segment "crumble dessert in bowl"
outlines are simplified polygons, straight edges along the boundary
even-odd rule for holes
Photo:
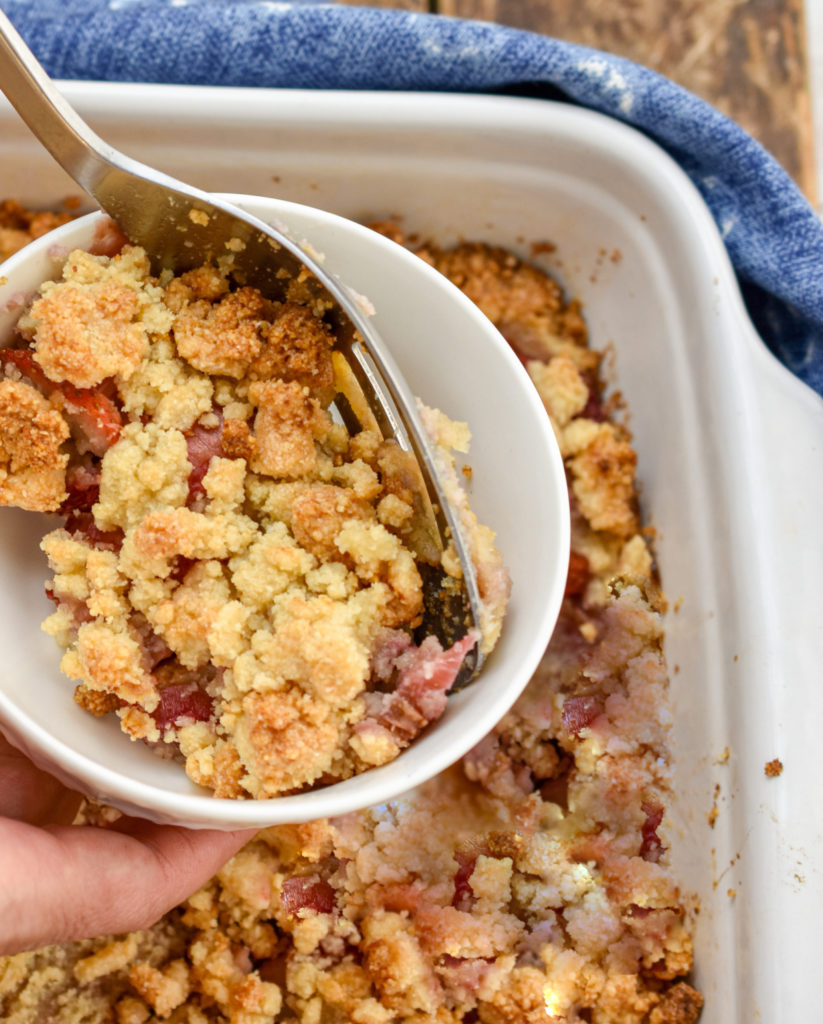
[[[70,714],[64,694],[73,687],[42,664],[42,651],[18,650],[19,668],[2,695],[4,721],[14,740],[83,787],[123,808],[162,820],[225,827],[303,820],[383,801],[427,779],[474,744],[513,702],[535,665],[560,605],[566,563],[567,507],[559,456],[536,397],[523,387],[522,371],[504,344],[457,289],[440,316],[430,267],[376,233],[318,213],[318,223],[295,226],[314,240],[328,229],[366,276],[351,283],[383,312],[381,331],[404,371],[409,357],[422,381],[415,391],[428,398],[426,381],[434,376],[447,401],[471,363],[476,377],[460,390],[460,418],[506,440],[473,448],[472,462],[459,473],[446,449],[468,450],[468,428],[432,408],[422,407],[468,537],[484,598],[481,630],[446,642],[419,633],[427,577],[407,467],[392,446],[368,428],[352,434],[326,410],[337,389],[331,335],[308,280],[295,280],[276,303],[230,280],[229,263],[153,278],[143,253],[116,236],[101,239],[99,216],[76,222],[6,264],[5,316],[17,318],[14,340],[1,354],[0,413],[5,418],[2,503],[66,518],[41,541],[53,574],[46,591],[57,606],[43,626],[65,649],[61,668],[76,684]],[[475,683],[446,702],[465,653],[477,642],[486,653],[496,645],[509,588],[503,561],[513,569],[516,628]],[[480,520],[509,525],[500,556],[490,530],[478,524],[465,495],[482,483],[496,512]],[[525,530],[522,510],[501,512],[499,492],[523,496],[534,507]],[[252,212],[293,222],[300,214],[288,205],[261,200]],[[426,313],[427,332],[391,304],[398,292]],[[555,543],[546,547],[545,514],[554,525]],[[487,378],[494,380],[496,403],[486,403]],[[412,334],[391,335],[396,316]],[[448,548],[442,559],[448,574],[457,572]],[[536,553],[545,571],[530,583]],[[457,374],[442,358],[445,342]]]

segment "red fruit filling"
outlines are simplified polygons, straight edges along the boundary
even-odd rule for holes
[[[68,515],[64,528],[73,536],[98,549],[118,552],[122,546],[124,534],[121,529],[105,531],[98,528],[91,513],[73,511]]]
[[[212,457],[223,455],[222,440],[223,421],[221,416],[219,426],[208,428],[196,423],[186,437],[188,461],[193,465],[188,482],[189,486],[188,505],[206,495],[202,482],[209,468]]]
[[[117,439],[123,422],[120,411],[102,387],[94,390],[77,388],[67,382],[55,382],[50,380],[35,360],[33,352],[28,349],[2,349],[0,353],[0,361],[7,376],[18,376],[27,380],[43,394],[60,406],[64,417],[72,432],[78,452],[82,454],[88,451],[101,457]]]
[[[476,850],[456,850],[453,855],[459,866],[454,877],[454,893],[452,901],[452,906],[462,911],[470,912],[474,904],[474,894],[469,880],[475,869],[477,859],[480,851]]]
[[[586,556],[572,550],[570,553],[569,566],[565,588],[565,596],[578,596],[584,591],[590,576],[589,562]]]
[[[417,647],[410,647],[395,659],[395,665],[399,671],[396,688],[388,697],[385,707],[378,719],[381,725],[401,735],[415,736],[425,724],[437,720],[445,710],[448,692],[453,684],[467,653],[473,649],[479,637],[472,631],[445,651],[436,637],[430,635]]]
[[[125,245],[129,244],[129,239],[113,219],[107,218],[97,225],[95,229],[92,244],[89,250],[92,254],[113,257],[120,253]]]
[[[207,721],[211,718],[213,707],[212,699],[207,693],[191,683],[173,684],[160,690],[160,701],[152,716],[159,729],[163,730],[176,725],[183,719],[191,719],[195,721]]]
[[[288,877],[283,883],[282,892],[282,905],[284,910],[293,917],[297,916],[299,911],[306,910],[326,914],[332,913],[335,907],[335,894],[331,885],[317,875]]]
[[[664,850],[663,844],[656,831],[661,824],[664,813],[664,809],[661,805],[644,803],[640,806],[647,817],[641,827],[641,844],[639,854],[644,860],[656,863],[658,862]]]
[[[88,460],[68,467],[66,475],[66,489],[68,494],[59,511],[65,515],[75,512],[90,512],[92,507],[99,499],[100,463]]]
[[[564,702],[562,710],[562,719],[565,729],[570,733],[576,736],[585,728],[589,726],[603,711],[602,703],[594,696],[578,696],[569,698]]]
[[[75,438],[78,452],[82,454],[87,451],[101,457],[118,440],[122,424],[122,418],[119,410],[112,400],[101,392],[78,389],[67,383],[62,383],[59,388],[63,398],[63,414]]]

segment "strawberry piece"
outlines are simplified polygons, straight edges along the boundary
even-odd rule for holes
[[[468,993],[476,993],[488,975],[494,962],[494,958],[466,957],[456,957],[449,954],[445,954],[439,959],[437,972],[440,977],[445,980],[450,988],[462,990]],[[462,1018],[465,1024],[472,1019],[468,1015]],[[479,1017],[473,1019],[478,1022]]]
[[[96,526],[93,516],[89,513],[73,511],[69,514],[64,527],[73,537],[77,537],[97,549],[119,552],[123,542],[124,534],[122,530],[103,531]]]
[[[152,715],[159,729],[163,730],[178,723],[182,719],[191,719],[195,721],[208,721],[212,714],[213,706],[211,697],[204,691],[190,684],[173,684],[160,690],[160,702]]]
[[[570,553],[569,566],[565,588],[565,596],[577,596],[583,593],[589,580],[590,572],[589,561],[585,555],[572,550]]]
[[[570,697],[564,702],[562,710],[562,718],[563,724],[567,731],[576,736],[585,728],[589,726],[603,711],[602,703],[595,697],[591,696]]]
[[[89,463],[84,462],[69,466],[66,475],[66,488],[68,495],[59,510],[64,516],[74,512],[90,512],[92,507],[97,501],[99,497],[100,467],[99,463]]]
[[[470,912],[475,902],[474,892],[470,883],[470,879],[475,869],[477,859],[480,851],[476,850],[456,850],[453,855],[458,864],[454,877],[454,892],[451,906],[459,910]]]
[[[18,349],[2,348],[0,352],[0,360],[6,377],[23,377],[34,386],[45,394],[49,394],[58,388],[57,384],[48,379],[41,367],[34,361],[33,352],[29,349]]]
[[[62,412],[71,429],[80,453],[88,451],[101,457],[119,437],[122,421],[121,413],[110,396],[104,392],[111,389],[105,381],[97,390],[79,389],[67,382],[55,382],[50,380],[35,360],[33,352],[28,349],[1,349],[0,361],[7,376],[13,375],[23,377],[50,399],[58,398],[57,404],[62,406]]]
[[[186,438],[188,459],[192,466],[192,470],[189,477],[189,492],[187,504],[191,506],[196,501],[205,497],[205,491],[202,482],[208,470],[213,457],[223,455],[222,438],[223,421],[222,414],[218,412],[221,417],[219,425],[213,428],[207,428],[196,423],[187,434]]]
[[[607,415],[606,407],[604,402],[601,388],[594,373],[590,372],[583,373],[583,378],[589,390],[589,394],[587,402],[583,410],[578,414],[580,418],[585,418],[600,422],[606,421]]]
[[[111,399],[99,391],[80,390],[65,382],[60,385],[60,390],[63,397],[63,413],[76,439],[79,452],[89,451],[101,457],[119,438],[122,422],[120,411]]]
[[[113,257],[119,254],[125,245],[129,244],[129,239],[112,218],[106,218],[97,225],[95,229],[92,244],[89,250],[92,254]]]
[[[139,612],[134,612],[129,619],[129,626],[141,646],[144,666],[147,672],[152,672],[163,662],[172,656],[173,652],[163,637],[156,633],[145,616]]]
[[[168,578],[178,583],[182,583],[190,569],[197,563],[195,559],[188,558],[179,554],[172,561],[172,567]]]
[[[297,876],[285,879],[282,886],[282,905],[284,910],[293,917],[298,916],[298,912],[305,909],[324,914],[332,913],[335,907],[335,894],[331,885],[317,875]]]
[[[643,802],[641,808],[647,817],[641,827],[641,844],[639,854],[642,859],[655,863],[659,861],[664,849],[664,845],[657,833],[657,829],[661,824],[665,809],[660,805]]]
[[[478,635],[472,631],[445,651],[435,636],[427,637],[418,648],[410,648],[397,658],[399,673],[396,695],[408,701],[430,722],[439,718],[445,708],[447,694],[457,676],[465,657],[476,646]]]

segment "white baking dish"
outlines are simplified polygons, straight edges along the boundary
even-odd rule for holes
[[[542,102],[489,97],[200,89],[72,83],[65,93],[105,139],[126,152],[209,190],[276,195],[362,219],[404,213],[407,228],[445,243],[463,236],[494,241],[528,255],[530,241],[553,241],[558,251],[539,257],[584,302],[594,346],[614,348],[616,383],[629,403],[646,514],[659,530],[657,548],[665,589],[676,611],[668,615],[668,650],[676,709],[675,859],[685,890],[697,895],[696,979],[706,996],[705,1023],[812,1020],[819,1014],[814,965],[823,911],[823,878],[816,860],[823,831],[823,809],[809,792],[823,773],[823,746],[818,737],[823,699],[817,687],[823,604],[823,546],[818,541],[822,488],[823,403],[770,357],[747,319],[719,234],[697,192],[667,156],[644,137],[614,121],[571,107]],[[0,108],[0,192],[38,205],[76,191],[6,108]],[[763,764],[776,756],[785,762],[781,778],[766,779]],[[716,798],[718,816],[713,830],[707,820]]]

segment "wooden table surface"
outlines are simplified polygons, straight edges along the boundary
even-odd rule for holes
[[[349,3],[481,19],[558,37],[622,55],[656,69],[707,100],[743,126],[779,159],[813,203],[817,202],[813,136],[802,0],[343,0]]]

